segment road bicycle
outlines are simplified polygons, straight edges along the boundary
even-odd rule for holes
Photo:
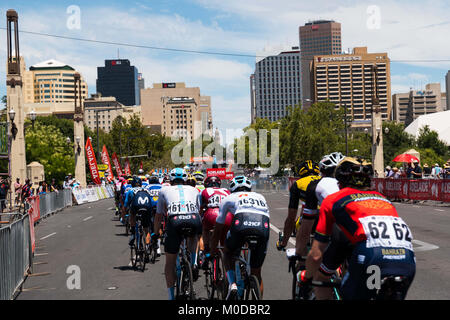
[[[132,266],[144,272],[146,262],[149,261],[149,252],[148,247],[145,243],[145,234],[142,225],[142,215],[146,213],[146,209],[140,209],[136,214],[136,223],[134,233],[135,231],[135,239],[134,243],[130,248],[130,258]]]
[[[255,236],[246,236],[244,246],[240,250],[241,254],[238,256],[234,256],[235,264],[234,264],[236,279],[236,284],[238,288],[238,291],[236,296],[230,298],[230,299],[241,300],[262,300],[260,286],[258,279],[255,275],[251,275],[250,267],[250,263],[251,253],[255,248],[258,244],[259,237]]]
[[[205,282],[205,286],[207,293],[207,298],[211,300],[223,300],[226,296],[227,284],[225,268],[224,261],[224,257],[222,247],[218,247],[219,250],[217,254],[207,257],[204,263],[207,267],[203,266],[204,272]]]
[[[181,232],[182,240],[177,258],[176,269],[177,267],[176,292],[175,296],[177,300],[195,300],[195,294],[193,286],[193,276],[191,263],[190,259],[191,255],[187,247],[187,239],[191,237],[196,236],[194,228],[186,227],[188,228],[181,228]]]

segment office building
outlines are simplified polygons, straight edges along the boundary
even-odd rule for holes
[[[387,53],[367,53],[367,47],[354,48],[353,54],[327,55],[323,55],[315,56],[311,66],[313,97],[313,101],[330,101],[339,106],[347,107],[347,115],[352,117],[352,127],[357,128],[365,128],[371,126],[371,115],[374,74],[372,70],[373,65],[377,67],[377,90],[381,108],[382,120],[389,120],[391,113],[391,99],[390,60]]]
[[[398,122],[403,123],[407,126],[420,116],[438,112],[445,111],[444,103],[445,99],[441,91],[441,87],[440,83],[432,83],[426,85],[424,90],[411,90],[407,93],[398,93],[393,95],[393,119]]]
[[[116,98],[117,101],[127,106],[140,105],[140,94],[138,72],[137,68],[135,66],[131,66],[130,61],[126,59],[119,59],[115,60],[105,60],[105,67],[97,67],[97,77],[96,88],[98,93],[105,97],[111,96]]]
[[[300,55],[301,63],[301,89],[302,105],[306,107],[310,106],[312,98],[312,96],[310,65],[314,57],[318,55],[338,55],[342,53],[341,30],[341,24],[331,20],[317,20],[306,23],[304,26],[299,26]]]
[[[51,59],[31,66],[28,71],[25,71],[25,61],[21,63],[23,75],[23,93],[24,103],[30,104],[35,103],[45,103],[49,104],[56,103],[74,103],[74,74],[78,72],[73,67],[58,61]],[[88,86],[81,76],[81,86],[82,98],[88,98]]]
[[[280,52],[257,60],[255,67],[255,73],[250,76],[251,100],[251,109],[252,123],[258,118],[264,118],[272,121],[276,121],[287,115],[287,107],[299,104],[300,100],[300,52],[297,47],[293,47],[289,50]]]
[[[143,125],[147,126],[167,136],[171,136],[184,130],[184,136],[189,141],[198,137],[203,133],[211,134],[212,125],[211,100],[209,96],[202,96],[198,87],[189,88],[182,82],[178,83],[154,83],[152,88],[147,88],[141,91],[142,100],[141,104],[142,118]]]

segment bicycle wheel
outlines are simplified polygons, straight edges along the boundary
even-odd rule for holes
[[[246,286],[245,299],[246,300],[261,300],[261,294],[259,282],[256,276],[252,275],[249,276]]]
[[[139,261],[139,267],[140,271],[144,272],[145,271],[146,259],[146,253],[144,240],[143,236],[143,232],[140,232],[139,238],[140,238],[138,251]]]
[[[207,297],[210,301],[214,299],[215,290],[214,283],[214,267],[213,262],[208,262],[208,267],[205,271],[204,269],[205,284],[205,288],[207,293]]]
[[[130,247],[130,258],[131,266],[134,268],[136,268],[137,260],[137,254],[135,245],[134,245]]]
[[[182,300],[194,300],[193,277],[192,273],[192,269],[188,260],[184,259],[182,259],[181,273],[180,275],[179,284],[179,288],[177,288],[177,299]]]
[[[214,281],[215,292],[217,299],[222,300],[226,298],[228,291],[228,281],[227,281],[225,268],[224,261],[224,256],[222,251],[221,250],[219,254],[214,260],[214,273],[215,283]]]

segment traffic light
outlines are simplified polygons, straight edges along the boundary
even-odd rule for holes
[[[147,153],[148,158],[151,158],[152,156],[152,152],[150,149]]]

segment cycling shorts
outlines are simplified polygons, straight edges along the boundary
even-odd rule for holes
[[[151,207],[132,207],[131,210],[132,213],[135,214],[141,213],[141,218],[142,226],[145,228],[147,228],[153,225],[154,217],[153,211]]]
[[[238,254],[242,247],[245,243],[248,236],[253,236],[257,239],[257,243],[251,251],[250,260],[250,264],[251,268],[260,268],[263,264],[266,255],[270,232],[270,227],[269,217],[260,214],[252,213],[239,213],[234,215],[231,226],[225,241],[225,247],[230,251]]]
[[[214,226],[215,226],[217,217],[219,214],[219,208],[208,208],[205,212],[203,218],[203,228],[207,231],[213,230]],[[226,218],[225,225],[226,232],[229,230],[233,219],[233,214],[229,213],[228,213]]]
[[[387,276],[402,276],[407,277],[411,285],[415,275],[416,266],[414,252],[410,250],[401,248],[389,248],[377,247],[367,248],[366,242],[362,242],[356,245],[349,263],[349,268],[342,281],[341,290],[342,295],[345,300],[366,300],[374,298],[376,294],[376,289],[369,289],[368,283],[368,278],[374,276],[375,272],[368,268],[371,266],[378,266],[381,274],[381,279]],[[406,296],[409,284],[404,293]],[[371,278],[369,283],[374,283]]]
[[[201,219],[199,214],[181,214],[179,215],[172,215],[168,216],[168,219],[166,229],[165,248],[165,252],[171,254],[177,254],[179,250],[181,242],[183,238],[182,230],[186,228],[191,229],[193,235],[202,235],[202,224]]]

